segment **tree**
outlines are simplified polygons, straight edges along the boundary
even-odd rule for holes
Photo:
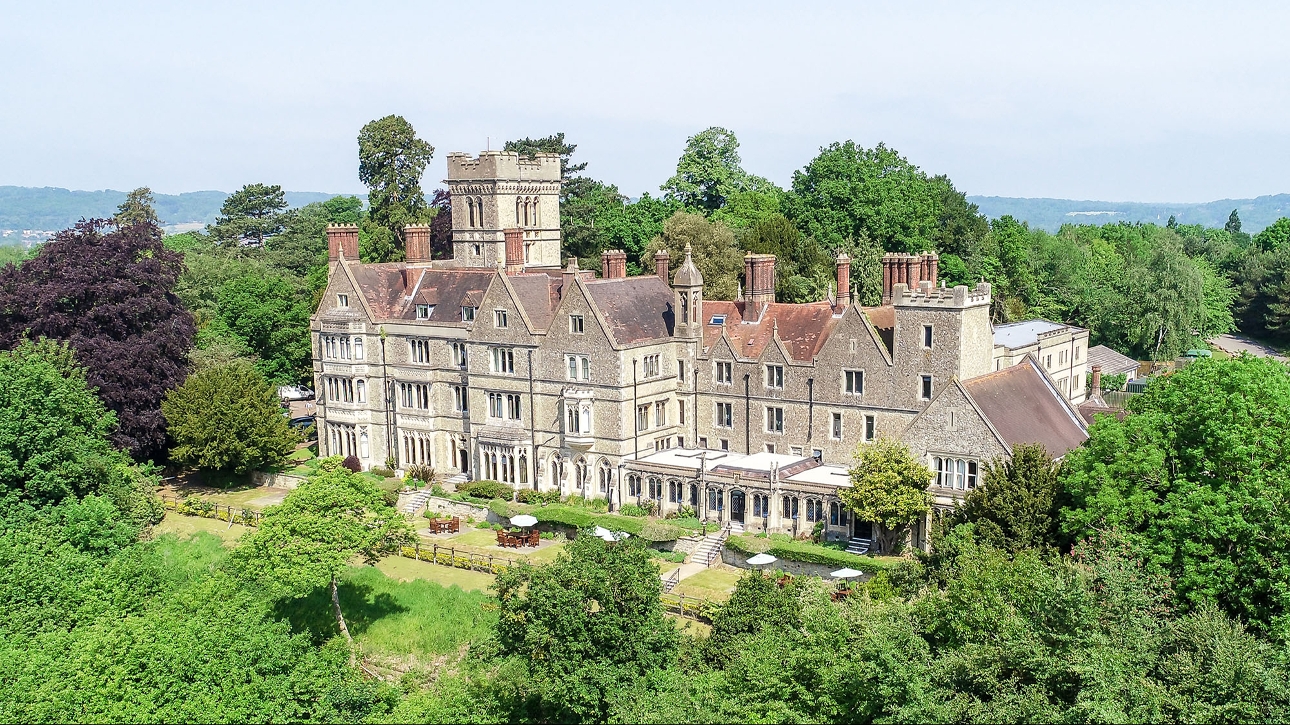
[[[931,497],[927,490],[933,474],[926,466],[918,462],[906,446],[892,439],[881,438],[873,442],[860,444],[854,455],[857,464],[849,471],[852,487],[839,489],[838,495],[844,504],[860,519],[878,524],[877,549],[882,552],[897,552],[902,546],[910,525],[928,513],[931,508]]]
[[[259,527],[246,537],[235,552],[235,564],[243,576],[266,587],[280,596],[300,597],[321,586],[329,586],[333,613],[339,630],[351,644],[352,638],[340,607],[337,576],[357,557],[371,564],[413,542],[414,532],[402,515],[385,501],[382,491],[366,478],[342,468],[338,456],[321,461],[318,473],[289,494],[281,504],[266,510]]]
[[[431,222],[430,242],[432,257],[436,259],[447,259],[453,256],[451,194],[447,189],[436,189],[430,203],[430,208],[435,212]]]
[[[164,453],[165,423],[159,405],[166,392],[183,382],[195,330],[193,319],[173,292],[184,267],[180,255],[165,248],[160,229],[151,224],[135,224],[106,231],[103,221],[87,221],[59,233],[42,247],[37,255],[20,266],[0,269],[0,347],[12,348],[24,337],[44,337],[69,342],[86,373],[87,381],[117,418],[119,426],[113,435],[113,442],[141,459]]]
[[[1241,221],[1237,209],[1233,209],[1229,216],[1229,218],[1224,226],[1225,231],[1234,235],[1241,232]]]
[[[986,464],[981,485],[968,494],[962,506],[951,517],[952,524],[971,523],[979,540],[996,548],[1014,553],[1022,550],[1056,548],[1059,542],[1059,493],[1058,466],[1041,444],[1016,446],[1010,459],[997,459]]]
[[[711,127],[687,139],[686,147],[678,161],[676,174],[660,187],[666,199],[678,202],[686,207],[710,213],[724,206],[731,195],[743,191],[763,191],[772,186],[768,181],[749,175],[740,167],[739,144],[733,132],[719,127]]]
[[[23,499],[42,504],[54,504],[70,496],[81,497],[111,485],[112,479],[130,460],[112,446],[109,440],[116,418],[91,391],[86,382],[85,370],[75,363],[74,353],[67,345],[45,340],[23,340],[13,351],[0,351],[0,488]]]
[[[400,116],[391,115],[370,122],[362,128],[358,137],[359,153],[359,178],[369,189],[370,219],[374,226],[388,231],[390,235],[374,247],[378,258],[372,261],[393,261],[403,249],[402,231],[405,225],[428,221],[428,212],[420,181],[426,166],[433,156],[434,147],[417,137],[411,124]]]
[[[285,226],[287,203],[281,186],[255,183],[246,185],[226,198],[221,207],[221,215],[208,230],[211,236],[226,242],[235,241],[245,244],[253,241],[257,247],[263,247],[266,238],[281,233]]]
[[[819,155],[794,175],[792,186],[785,199],[786,214],[806,233],[831,250],[847,239],[871,238],[888,251],[916,253],[932,249],[972,257],[985,234],[984,223],[974,209],[944,176],[931,178],[884,143],[868,150],[849,141],[822,148]]]
[[[776,214],[750,225],[739,238],[741,247],[750,252],[776,255],[776,300],[783,302],[813,302],[824,298],[826,291],[834,277],[835,262],[812,238],[804,236],[791,221],[781,215]]]
[[[112,223],[119,228],[137,225],[148,225],[161,226],[155,210],[155,199],[149,187],[140,187],[128,193],[126,199],[118,206],[118,210],[112,219]]]
[[[1281,217],[1252,238],[1260,251],[1269,252],[1275,252],[1283,248],[1290,247],[1290,218]]]
[[[231,333],[237,336],[257,356],[256,367],[269,381],[280,384],[296,384],[311,378],[312,353],[309,332],[309,318],[312,312],[308,298],[298,292],[290,281],[280,276],[269,273],[243,275],[228,281],[220,288],[218,298],[219,319]]]
[[[1279,361],[1244,356],[1228,360],[1201,359],[1170,376],[1157,379],[1129,403],[1131,414],[1121,421],[1106,415],[1091,427],[1089,440],[1066,457],[1061,482],[1069,502],[1062,510],[1062,532],[1073,541],[1114,526],[1125,533],[1146,561],[1171,575],[1180,601],[1191,610],[1211,601],[1262,632],[1284,632],[1290,610],[1290,573],[1283,564],[1290,555],[1290,449],[1290,371]]]
[[[660,601],[661,581],[644,545],[636,538],[610,544],[586,532],[574,539],[553,563],[539,567],[522,564],[499,575],[495,585],[501,610],[496,635],[501,656],[512,658],[525,677],[516,709],[505,718],[509,721],[575,722],[604,721],[615,696],[639,680],[670,667],[679,643],[675,626],[665,618]]]
[[[578,145],[566,143],[563,131],[550,136],[536,139],[527,138],[505,142],[503,150],[517,152],[521,155],[530,159],[535,158],[537,153],[553,153],[560,155],[561,167],[561,180],[567,180],[585,169],[589,165],[585,162],[578,164],[571,164],[571,158]]]
[[[230,471],[240,475],[282,462],[300,440],[283,415],[275,389],[253,368],[243,360],[196,371],[178,388],[169,392],[161,406],[175,444],[170,457],[177,463],[211,471]]]
[[[779,632],[799,629],[802,624],[802,606],[801,597],[804,587],[801,578],[796,578],[787,586],[780,586],[775,579],[759,571],[747,572],[739,579],[732,594],[713,619],[711,633],[704,645],[705,659],[719,667],[737,659],[739,650],[749,635],[756,635],[767,629]]]
[[[651,241],[644,251],[642,263],[650,271],[655,270],[654,255],[658,250],[669,251],[673,270],[677,269],[684,256],[684,249],[688,244],[692,249],[692,257],[704,280],[704,295],[706,299],[729,300],[734,299],[739,275],[742,270],[742,256],[736,246],[733,233],[721,222],[710,222],[700,214],[678,211],[664,223],[662,233]]]

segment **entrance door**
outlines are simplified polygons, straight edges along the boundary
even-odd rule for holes
[[[853,537],[858,538],[872,540],[873,536],[873,524],[869,521],[863,521],[853,516]]]
[[[745,522],[745,494],[741,491],[732,491],[730,495],[731,503],[731,520],[741,523]]]

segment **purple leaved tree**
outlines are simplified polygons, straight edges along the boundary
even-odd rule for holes
[[[43,245],[34,259],[0,268],[0,347],[12,349],[25,337],[67,341],[76,351],[77,361],[87,369],[87,378],[107,407],[116,412],[119,424],[113,441],[139,459],[163,456],[166,441],[165,422],[159,405],[166,392],[182,384],[187,374],[187,358],[195,332],[194,320],[172,291],[184,268],[182,256],[163,247],[161,229],[153,223],[138,223],[118,228],[103,220],[84,220]]]

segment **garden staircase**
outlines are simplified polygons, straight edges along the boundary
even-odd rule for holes
[[[701,563],[706,567],[710,566],[713,562],[720,558],[725,542],[730,533],[730,528],[724,528],[706,535],[696,548],[692,557],[693,561]]]
[[[430,490],[422,490],[411,493],[406,499],[400,508],[401,512],[410,516],[414,516],[425,504],[427,500],[431,495]]]
[[[846,552],[851,554],[862,555],[867,554],[872,546],[872,540],[867,538],[854,537],[849,540]]]
[[[671,593],[680,580],[681,569],[677,568],[667,576],[663,578],[663,589],[664,593]]]

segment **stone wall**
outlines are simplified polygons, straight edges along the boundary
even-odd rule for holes
[[[472,518],[476,521],[484,520],[496,524],[507,523],[506,519],[498,516],[486,507],[437,497],[428,497],[425,506],[426,510],[439,513],[458,517],[464,521],[468,518]]]
[[[750,566],[747,562],[749,555],[726,548],[722,548],[722,563],[738,568],[776,571],[780,570],[795,576],[814,576],[833,582],[830,573],[839,569],[836,566],[794,561],[781,558],[773,564],[759,567]],[[865,581],[872,577],[873,572],[865,571],[863,575],[854,579],[858,581]]]
[[[257,471],[251,473],[251,482],[257,486],[261,486],[279,488],[291,490],[296,488],[307,479],[306,478],[285,474],[275,474]]]

